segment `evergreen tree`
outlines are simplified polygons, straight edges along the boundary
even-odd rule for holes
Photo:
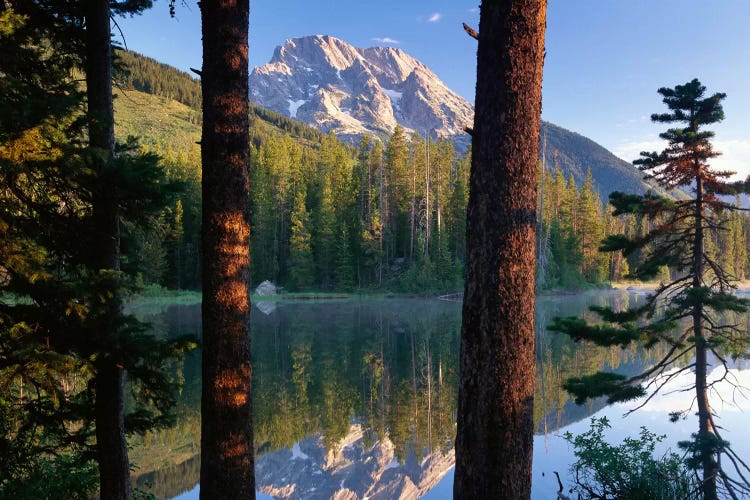
[[[605,324],[591,325],[578,318],[556,318],[552,328],[567,333],[577,340],[586,340],[601,345],[628,345],[637,341],[649,347],[663,341],[669,346],[667,354],[646,371],[630,378],[610,373],[601,373],[568,380],[565,387],[580,401],[607,394],[610,402],[628,400],[646,394],[640,383],[647,381],[658,392],[675,374],[683,372],[686,368],[673,371],[679,359],[693,355],[694,389],[700,427],[691,442],[681,443],[689,451],[689,463],[703,471],[702,493],[706,499],[717,499],[719,483],[735,498],[737,489],[744,494],[750,492],[750,485],[736,482],[720,468],[719,456],[725,453],[742,474],[748,470],[721,437],[708,398],[708,392],[713,384],[708,381],[709,355],[713,355],[727,371],[726,353],[744,351],[748,345],[748,335],[734,325],[721,323],[717,315],[727,311],[744,312],[748,311],[748,301],[733,296],[734,279],[707,250],[707,228],[725,228],[724,214],[735,212],[738,208],[719,197],[747,189],[748,183],[727,183],[725,179],[732,173],[713,170],[709,161],[720,154],[712,148],[713,132],[704,130],[704,126],[721,121],[724,115],[721,103],[726,94],[705,95],[705,88],[697,79],[674,88],[658,89],[670,112],[651,115],[654,122],[680,124],[659,135],[669,144],[663,152],[644,153],[635,163],[666,189],[682,187],[693,191],[691,199],[676,201],[648,194],[643,196],[614,193],[609,197],[617,215],[630,213],[645,217],[651,224],[648,231],[633,238],[622,235],[608,236],[602,248],[608,251],[622,250],[626,255],[648,245],[644,259],[631,272],[640,279],[654,277],[666,266],[674,268],[677,278],[663,282],[642,306],[623,311],[592,307],[604,320]]]
[[[601,213],[601,201],[595,192],[590,168],[588,169],[584,183],[579,192],[577,209],[579,216],[579,233],[581,242],[582,264],[581,272],[586,280],[590,282],[599,282],[605,280],[607,259],[598,250],[599,245],[605,234]]]
[[[387,229],[385,241],[386,245],[386,263],[397,257],[408,257],[410,240],[410,225],[409,221],[411,194],[411,170],[408,163],[408,152],[407,139],[402,128],[397,125],[386,146],[385,153],[385,184],[384,188],[387,192],[387,213],[383,213],[388,216],[384,221]]]
[[[268,160],[267,141],[264,141],[259,149],[251,148],[250,159],[250,195],[251,221],[253,229],[251,241],[253,258],[251,262],[253,282],[257,283],[267,280],[277,281],[278,277],[278,268],[274,253],[276,238],[276,215],[274,211],[274,197],[272,175]]]
[[[580,240],[575,234],[570,226],[564,226],[555,218],[550,228],[550,260],[545,285],[552,288],[573,289],[580,287],[584,283],[584,278],[580,272],[582,261],[581,247]]]
[[[298,188],[295,198],[294,206],[291,217],[291,228],[288,282],[290,289],[294,291],[305,291],[312,286],[315,273],[315,268],[312,251],[310,228],[310,217],[305,205],[306,193]]]
[[[742,223],[744,218],[740,211],[734,211],[727,214],[725,223],[726,231],[718,231],[715,236],[722,251],[717,255],[722,267],[726,270],[728,274],[738,280],[745,280],[748,257],[747,246],[747,237],[746,230]],[[735,201],[735,206],[739,207],[741,201],[738,195]]]
[[[331,289],[333,282],[333,275],[336,246],[336,215],[334,210],[332,189],[328,180],[324,178],[321,189],[318,209],[314,212],[315,216],[313,227],[313,249],[317,270],[317,282],[320,287],[325,290]]]
[[[454,263],[465,262],[466,249],[465,245],[466,229],[466,208],[468,201],[468,175],[470,162],[469,158],[465,158],[456,163],[454,178],[452,184],[452,190],[448,198],[448,211],[447,224],[449,235],[449,245]]]
[[[576,234],[580,234],[579,208],[578,204],[579,192],[572,174],[567,177],[565,186],[562,188],[561,195],[559,213],[560,218],[563,225],[570,228]]]
[[[184,253],[183,249],[185,245],[185,231],[183,223],[184,216],[184,212],[182,200],[177,200],[173,207],[168,207],[165,213],[166,232],[165,237],[165,249],[167,261],[166,281],[168,288],[181,289],[187,285],[184,279]]]
[[[383,269],[387,262],[386,258],[384,237],[386,232],[386,228],[388,217],[388,210],[387,187],[383,154],[382,143],[377,141],[370,156],[370,168],[375,178],[373,189],[375,193],[374,198],[373,209],[375,214],[372,219],[370,227],[367,232],[367,238],[363,237],[363,241],[367,241],[371,250],[373,263],[377,274],[373,277],[378,286],[382,286],[383,278]]]
[[[364,239],[368,236],[368,231],[372,225],[372,220],[375,214],[375,207],[373,202],[374,194],[374,182],[371,166],[372,140],[369,135],[363,135],[360,141],[357,156],[352,175],[353,181],[356,191],[356,204],[357,216],[353,224],[356,243],[353,254],[358,286],[363,286],[366,274],[369,279],[367,259],[365,254],[366,246]]]
[[[128,498],[130,489],[125,434],[168,423],[175,385],[163,365],[187,346],[183,341],[163,341],[148,334],[146,325],[121,312],[120,298],[133,290],[133,280],[120,271],[120,241],[102,246],[103,199],[118,214],[114,221],[145,235],[169,198],[170,187],[153,154],[139,154],[136,143],[100,148],[101,128],[109,120],[90,105],[87,121],[75,120],[82,95],[76,91],[72,70],[91,58],[78,50],[88,43],[80,23],[80,11],[63,2],[5,2],[0,10],[4,47],[38,61],[12,76],[0,67],[0,89],[14,88],[16,95],[36,96],[41,100],[19,109],[26,119],[3,122],[0,134],[5,140],[0,148],[0,182],[2,186],[0,217],[3,245],[0,257],[3,297],[8,291],[20,299],[0,304],[0,382],[11,408],[19,408],[2,438],[25,443],[31,466],[18,469],[33,475],[36,462],[72,451],[82,451],[84,460],[99,457],[101,493],[112,498]],[[124,387],[117,381],[128,370],[135,399],[131,412],[124,414]],[[90,145],[79,145],[82,125],[88,125]],[[139,2],[132,2],[132,9],[144,8]],[[25,14],[18,17],[8,4]],[[13,483],[22,483],[24,478],[15,476]],[[127,7],[116,5],[115,14]],[[32,394],[23,388],[38,387]],[[16,64],[13,57],[1,61]],[[109,259],[114,251],[118,261]],[[34,73],[41,66],[48,70]],[[90,443],[95,433],[96,445]]]
[[[347,291],[352,289],[354,285],[354,270],[349,233],[345,223],[341,223],[337,232],[336,245],[336,259],[334,271],[334,285],[337,290]]]

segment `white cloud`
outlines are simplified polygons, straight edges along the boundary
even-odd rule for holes
[[[732,179],[744,179],[750,175],[750,140],[738,139],[732,139],[728,140],[718,140],[714,141],[714,149],[724,154],[712,160],[712,166],[719,170],[725,170],[737,172]]]
[[[612,150],[613,153],[620,158],[630,163],[634,160],[639,158],[641,152],[646,151],[650,152],[663,150],[666,146],[666,142],[662,140],[656,139],[654,140],[630,141],[620,143],[615,145]]]
[[[733,179],[745,179],[750,173],[750,140],[732,139],[728,140],[714,140],[714,149],[723,154],[710,162],[715,169],[737,172]],[[611,149],[614,154],[627,162],[631,162],[640,157],[640,151],[662,151],[666,146],[666,142],[660,139],[650,140],[621,142]]]
[[[468,9],[468,12],[474,14],[479,13],[480,9],[477,7],[473,8]]]
[[[375,37],[370,40],[380,43],[391,44],[399,44],[400,42],[401,41],[388,37]]]
[[[431,22],[432,23],[437,22],[442,18],[442,14],[438,12],[434,13],[428,17],[427,22]]]

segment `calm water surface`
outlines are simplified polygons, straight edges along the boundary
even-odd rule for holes
[[[433,299],[354,300],[318,303],[256,302],[253,308],[253,389],[257,487],[264,498],[329,498],[337,494],[350,498],[450,498],[452,492],[461,304]],[[565,481],[573,452],[559,435],[566,431],[581,433],[588,429],[590,415],[608,416],[613,426],[610,436],[613,442],[638,433],[641,426],[670,435],[660,452],[697,430],[697,418],[669,424],[667,412],[691,405],[691,393],[678,390],[689,383],[689,374],[671,384],[668,393],[623,420],[623,414],[638,403],[606,406],[603,400],[577,407],[560,387],[562,380],[604,368],[628,375],[639,372],[659,356],[659,347],[650,351],[595,348],[579,344],[544,328],[554,316],[582,314],[592,303],[626,308],[644,297],[623,292],[600,292],[582,295],[537,298],[537,333],[533,499],[556,498],[557,484],[553,472],[558,471]],[[130,458],[139,466],[134,475],[138,486],[162,498],[198,499],[200,419],[200,354],[194,352],[179,371],[185,382],[179,401],[177,427],[136,438]],[[747,398],[734,393],[737,406],[721,403],[721,394],[714,394],[714,402],[725,436],[742,456],[749,456],[750,430],[743,410],[750,410]],[[136,311],[142,318],[152,322],[156,334],[200,333],[200,306],[171,306],[161,311]],[[731,373],[750,388],[750,370],[735,364]]]

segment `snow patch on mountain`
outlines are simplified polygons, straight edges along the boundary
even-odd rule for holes
[[[289,106],[289,116],[293,118],[296,118],[298,109],[307,102],[309,102],[305,99],[294,101],[290,99],[288,100]]]

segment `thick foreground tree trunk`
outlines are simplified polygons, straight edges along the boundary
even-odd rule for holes
[[[248,159],[249,155],[248,80],[248,34],[249,0],[203,0],[201,4],[203,45],[203,67],[202,72],[203,110],[202,150],[203,192],[202,242],[203,254],[203,324],[201,476],[201,499],[250,499],[255,497],[251,389],[251,375],[249,253],[250,248]]]
[[[129,459],[124,424],[124,369],[110,356],[103,352],[96,365],[97,371],[95,378],[96,394],[95,409],[97,447],[100,477],[100,498],[108,500],[128,500],[131,496]],[[112,78],[109,1],[105,0],[88,0],[86,4],[86,77],[88,112],[89,145],[98,164],[94,165],[100,175],[104,176],[114,153],[114,118],[112,92]],[[96,270],[120,270],[120,241],[119,216],[117,202],[107,195],[107,189],[99,189],[94,193],[92,204],[95,231],[91,262],[92,268]],[[122,306],[120,295],[116,292],[106,305],[104,338],[115,335],[121,320]]]
[[[467,216],[467,274],[464,296],[454,498],[475,498],[529,499],[530,495],[533,433],[535,236],[541,93],[546,5],[546,0],[484,0],[481,6],[478,46],[477,79],[469,200]]]

